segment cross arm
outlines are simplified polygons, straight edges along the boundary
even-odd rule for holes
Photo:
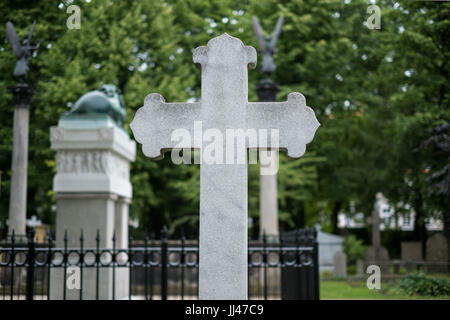
[[[185,145],[180,146],[180,142],[172,141],[172,135],[175,130],[185,130],[186,134],[193,138],[193,132],[194,128],[193,124],[200,116],[200,103],[166,103],[163,96],[156,93],[152,93],[147,96],[144,101],[144,106],[138,109],[133,120],[130,125],[136,140],[142,144],[143,152],[148,158],[162,158],[165,151],[175,148],[193,148],[190,140],[183,142]]]
[[[301,93],[293,92],[288,95],[287,101],[283,102],[249,102],[247,105],[247,128],[251,128],[256,130],[263,129],[279,129],[279,144],[275,141],[264,143],[258,142],[258,148],[272,148],[286,150],[289,157],[294,158],[299,158],[306,152],[306,144],[312,141],[315,133],[320,124],[317,120],[313,110],[306,105],[305,97]]]

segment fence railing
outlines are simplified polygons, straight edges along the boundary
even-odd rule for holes
[[[116,248],[116,236],[112,236],[112,248],[100,248],[100,233],[96,235],[94,248],[86,247],[82,232],[77,247],[69,247],[66,233],[62,248],[55,247],[53,239],[49,236],[44,243],[38,244],[34,242],[34,232],[31,231],[26,242],[17,242],[14,235],[0,243],[0,298],[5,300],[22,299],[32,300],[37,299],[83,299],[146,299],[198,299],[198,276],[199,256],[198,241],[182,238],[178,240],[169,239],[163,232],[161,239],[146,237],[140,242],[130,238],[128,248]],[[249,241],[248,250],[248,291],[249,299],[319,299],[318,249],[315,230],[305,229],[298,232],[294,240],[273,242],[264,238],[260,241]]]

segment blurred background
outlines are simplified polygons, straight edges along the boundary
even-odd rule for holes
[[[52,180],[56,172],[55,152],[50,150],[49,129],[86,92],[97,89],[104,83],[115,84],[123,93],[127,110],[126,130],[131,134],[128,125],[146,95],[152,92],[159,92],[169,101],[198,101],[200,97],[200,70],[192,63],[192,49],[225,32],[241,39],[245,44],[258,47],[252,28],[252,16],[258,16],[264,29],[271,32],[279,16],[284,15],[284,23],[274,58],[277,68],[272,77],[281,87],[277,100],[285,100],[288,93],[294,91],[302,92],[321,124],[304,157],[298,160],[289,160],[281,153],[278,180],[279,223],[281,233],[306,227],[319,227],[325,233],[339,236],[348,259],[349,273],[356,272],[356,264],[370,244],[370,217],[375,209],[380,213],[381,245],[387,249],[391,259],[402,259],[402,242],[420,243],[421,256],[426,257],[427,240],[436,233],[443,234],[449,251],[450,209],[450,100],[449,63],[450,3],[419,1],[376,1],[381,10],[381,29],[368,29],[368,8],[375,1],[345,0],[165,1],[161,0],[23,1],[4,0],[0,4],[0,34],[5,35],[5,23],[12,20],[20,38],[27,37],[32,21],[37,20],[34,38],[40,40],[40,46],[31,61],[28,82],[36,91],[31,104],[29,148],[27,214],[51,228],[55,222],[55,202],[52,191]],[[140,145],[130,173],[134,197],[130,207],[130,233],[141,238],[145,232],[159,233],[166,224],[172,237],[198,237],[199,165],[174,165],[168,157],[160,161],[151,161],[144,157]],[[0,230],[7,230],[11,165],[13,114],[12,98],[6,87],[17,83],[12,74],[16,60],[7,39],[0,41],[0,189]],[[249,235],[255,239],[259,231],[259,165],[249,165]],[[81,29],[68,30],[66,8],[73,3],[81,8]],[[249,101],[258,101],[254,86],[263,76],[259,70],[249,70]]]

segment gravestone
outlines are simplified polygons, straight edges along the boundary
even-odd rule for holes
[[[389,255],[387,249],[381,246],[380,221],[378,203],[377,201],[371,217],[370,221],[372,228],[371,237],[372,235],[372,245],[366,250],[365,257],[365,262],[366,266],[373,265],[378,265],[383,275],[389,273],[389,268],[390,264],[389,259]],[[379,193],[377,196],[378,199],[383,196]]]
[[[446,237],[441,233],[436,233],[427,239],[426,246],[426,258],[427,272],[432,273],[448,273],[448,250]]]
[[[115,232],[117,249],[128,249],[128,206],[132,197],[132,187],[129,180],[130,162],[134,161],[136,146],[125,131],[111,115],[111,111],[108,106],[108,100],[118,99],[120,94],[114,86],[104,86],[94,95],[88,93],[78,100],[71,112],[62,116],[56,127],[52,127],[50,132],[51,148],[56,151],[57,171],[53,184],[56,202],[56,233],[55,246],[63,249],[65,231],[67,230],[67,240],[68,248],[79,248],[81,232],[83,229],[84,249],[90,248],[95,249],[97,231],[99,231],[99,247],[109,249],[113,248],[113,237]],[[99,299],[120,299],[128,296],[129,269],[120,267],[115,270],[115,290],[113,294],[112,268],[100,268],[99,277]],[[96,299],[96,277],[95,268],[83,268],[83,300]],[[64,298],[63,285],[63,268],[52,268],[50,295],[51,299],[60,299]],[[81,290],[70,289],[66,291],[66,299],[79,299]],[[86,95],[95,96],[95,99],[86,99]],[[87,112],[72,112],[81,108]],[[99,104],[105,106],[102,110],[98,109]]]
[[[401,243],[401,259],[404,261],[419,261],[423,260],[422,254],[421,243],[419,242],[408,241],[408,242],[404,241],[402,242]]]
[[[340,251],[339,251],[334,254],[333,259],[334,270],[333,270],[335,275],[339,277],[346,277],[347,275],[347,256],[344,252]]]
[[[404,265],[408,272],[411,272],[417,264],[418,263],[422,263],[423,260],[422,253],[421,243],[419,242],[408,241],[408,242],[403,241],[402,243],[401,241],[401,256],[402,264]]]
[[[142,144],[144,154],[151,158],[161,158],[165,150],[200,149],[200,192],[199,299],[248,299],[248,268],[247,229],[248,217],[247,148],[282,149],[287,150],[288,157],[297,158],[302,156],[319,125],[311,108],[307,107],[304,96],[298,93],[290,93],[286,102],[266,102],[248,103],[248,67],[254,68],[256,64],[256,50],[252,47],[243,45],[242,41],[227,34],[209,40],[208,45],[199,47],[194,50],[194,62],[201,65],[202,82],[201,89],[201,101],[197,103],[166,103],[162,96],[154,93],[147,96],[142,107],[138,110],[131,125],[136,140]],[[207,161],[206,152],[212,148],[209,142],[211,135],[218,141],[228,137],[226,150],[222,146],[214,149],[215,161]],[[261,133],[272,128],[279,140],[272,136],[268,139]],[[173,132],[182,132],[191,139],[174,139]],[[248,137],[249,132],[259,132],[260,138],[255,140]],[[209,139],[204,137],[203,130],[208,133]],[[237,137],[238,143],[234,143]]]
[[[356,274],[359,275],[363,275],[364,273],[364,261],[360,259],[359,258],[356,262]]]

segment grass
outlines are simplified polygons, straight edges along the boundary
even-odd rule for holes
[[[411,296],[404,293],[399,287],[399,281],[382,282],[380,290],[372,290],[368,289],[365,282],[360,281],[351,283],[345,280],[324,280],[320,282],[320,299],[368,299],[372,300],[379,299],[385,300],[422,299],[443,299],[450,300],[450,296],[428,297],[430,296]]]

